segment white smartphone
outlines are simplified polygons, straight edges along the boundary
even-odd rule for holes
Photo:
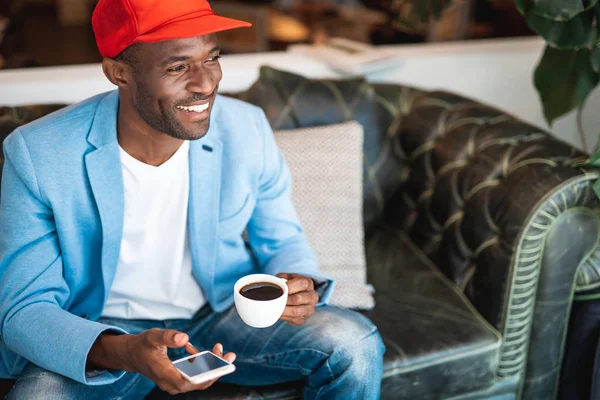
[[[216,379],[224,375],[231,373],[235,371],[235,366],[222,358],[209,351],[205,351],[180,359],[173,361],[174,366],[179,370],[183,377],[193,384],[199,384]]]

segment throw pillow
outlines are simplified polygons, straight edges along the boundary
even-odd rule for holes
[[[371,286],[366,283],[366,265],[364,251],[364,233],[362,213],[362,201],[363,127],[357,122],[351,121],[341,124],[292,130],[275,131],[275,136],[277,143],[290,170],[292,178],[292,198],[299,218],[305,230],[307,238],[315,253],[321,271],[336,280],[336,286],[329,304],[357,309],[371,309],[374,305]]]

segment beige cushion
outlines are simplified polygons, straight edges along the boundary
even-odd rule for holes
[[[275,137],[292,175],[292,199],[298,215],[310,244],[315,252],[321,272],[333,278],[337,283],[329,304],[360,309],[369,309],[373,307],[372,287],[366,284],[366,267],[364,251],[364,234],[362,216],[362,186],[363,128],[359,123],[352,121],[341,124],[292,130],[275,131]]]

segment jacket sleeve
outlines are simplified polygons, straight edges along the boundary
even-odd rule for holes
[[[5,164],[3,170],[0,203],[0,338],[10,350],[41,367],[86,384],[93,385],[112,383],[123,375],[124,371],[104,371],[86,375],[86,364],[88,352],[98,336],[108,330],[125,333],[122,329],[93,322],[72,314],[64,309],[70,295],[69,287],[63,278],[63,264],[52,209],[44,200],[36,176],[36,172],[23,135],[17,130],[4,141]]]
[[[326,304],[331,296],[334,284],[333,280],[323,275],[319,272],[314,252],[309,245],[291,200],[291,178],[289,170],[275,141],[273,132],[263,111],[259,110],[258,128],[262,142],[262,150],[263,158],[257,198],[257,203],[248,226],[248,235],[250,244],[258,259],[265,273],[274,275],[281,272],[299,274],[311,277],[319,288],[319,305]]]

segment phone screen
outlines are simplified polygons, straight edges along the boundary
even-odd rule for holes
[[[176,368],[183,372],[190,377],[197,375],[219,368],[229,365],[229,364],[211,353],[204,353],[194,357],[190,358],[186,360],[181,361],[174,364]]]

